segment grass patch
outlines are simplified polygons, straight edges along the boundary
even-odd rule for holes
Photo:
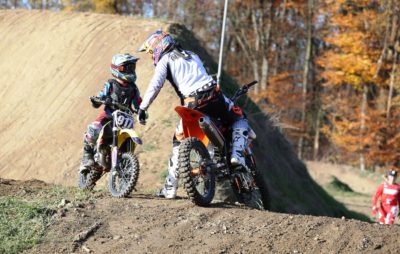
[[[54,186],[50,188],[44,189],[38,191],[30,187],[23,187],[23,196],[6,197],[0,197],[0,253],[18,253],[31,248],[40,243],[40,240],[45,233],[46,229],[51,223],[51,219],[63,199],[73,203],[85,202],[94,200],[105,191],[103,190],[87,191],[77,188],[58,186]]]
[[[12,197],[0,198],[0,253],[18,253],[24,250],[31,248],[39,242],[46,229],[50,222],[50,219],[53,214],[53,210],[48,208],[46,205],[39,203],[34,203],[28,202],[20,198]]]
[[[91,191],[78,188],[59,186],[55,186],[45,192],[47,193],[45,193],[47,197],[56,202],[58,202],[62,199],[70,199],[70,201],[79,202],[87,201],[91,200],[96,199],[96,194],[103,193],[101,192],[106,192],[107,190],[98,188]]]
[[[330,190],[340,192],[350,193],[354,193],[353,189],[351,187],[334,176],[332,176],[330,181],[327,187]]]

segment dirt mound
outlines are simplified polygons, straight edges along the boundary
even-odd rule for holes
[[[105,193],[98,192],[79,200],[67,195],[68,191],[60,191],[58,186],[47,186],[48,190],[28,183],[13,181],[5,185],[5,181],[0,181],[0,194],[4,188],[12,186],[15,190],[29,188],[30,192],[25,192],[21,197],[51,200],[55,205],[51,224],[39,244],[26,253],[86,253],[91,251],[95,253],[369,253],[378,251],[380,253],[395,253],[398,247],[400,234],[399,226],[386,226],[345,219],[282,214],[252,210],[222,203],[215,203],[209,208],[194,207],[187,199],[173,200],[162,200],[149,195],[135,194],[126,199],[112,199]],[[53,196],[57,189],[64,196]]]
[[[7,178],[18,179],[29,179],[33,177],[48,182],[71,185],[76,185],[76,172],[80,161],[83,134],[88,124],[100,113],[91,107],[88,97],[97,94],[107,79],[111,78],[109,67],[112,55],[118,53],[133,52],[150,32],[161,27],[165,28],[167,24],[150,20],[143,20],[106,15],[96,15],[80,13],[64,13],[33,11],[19,11],[0,11],[0,29],[2,36],[0,44],[1,59],[0,68],[1,72],[0,79],[1,88],[0,133],[0,175]],[[172,91],[166,90],[152,108],[157,110],[150,110],[151,121],[149,125],[139,130],[143,135],[145,156],[140,157],[143,169],[148,172],[142,182],[159,183],[159,172],[166,168],[169,143],[173,130],[174,120],[172,108],[177,102]],[[144,92],[153,71],[150,59],[141,59],[138,64],[138,84]],[[147,58],[143,54],[138,57]]]
[[[181,25],[128,17],[82,13],[12,10],[14,11],[0,11],[0,29],[2,36],[0,43],[1,60],[0,69],[1,98],[0,125],[0,177],[25,180],[33,177],[47,182],[68,185],[76,185],[76,174],[82,151],[82,137],[88,123],[92,121],[100,111],[91,108],[88,97],[97,93],[105,81],[110,78],[109,67],[111,56],[116,53],[133,52],[151,31],[161,28],[170,32],[185,48],[192,49],[201,56],[210,73],[216,73],[216,64],[193,34]],[[297,158],[290,145],[279,131],[257,108],[251,100],[243,98],[242,103],[258,136],[255,149],[258,166],[264,173],[270,188],[273,210],[297,213],[336,216],[348,214],[347,210],[328,195],[310,178],[303,163]],[[162,182],[161,174],[166,170],[172,133],[178,118],[176,113],[172,110],[179,102],[171,87],[167,84],[151,108],[149,124],[144,127],[136,126],[145,143],[138,152],[142,169],[138,189],[142,191],[151,191]],[[150,59],[144,55],[137,55],[142,58],[138,64],[138,85],[143,93],[148,84],[154,69]],[[230,95],[237,88],[237,84],[225,74],[222,77],[222,89]]]

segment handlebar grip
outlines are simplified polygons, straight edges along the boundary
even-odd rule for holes
[[[255,80],[251,82],[244,86],[247,86],[249,88],[253,86],[259,82]]]
[[[90,97],[89,98],[92,103],[97,103],[101,104],[104,102],[97,97],[93,96],[92,96]]]
[[[132,109],[121,104],[114,102],[107,103],[105,100],[101,100],[101,99],[95,96],[91,96],[90,99],[92,101],[102,104],[116,107],[123,110],[134,113],[137,113],[137,110]]]

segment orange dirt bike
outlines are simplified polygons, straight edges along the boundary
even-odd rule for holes
[[[95,163],[88,173],[79,172],[79,188],[92,190],[96,183],[105,173],[110,172],[109,177],[108,185],[110,193],[115,197],[126,197],[134,189],[138,179],[140,170],[137,156],[134,153],[136,146],[143,143],[134,129],[134,120],[133,115],[136,111],[117,103],[107,102],[96,97],[91,97],[91,99],[99,104],[107,105],[115,109],[109,122],[103,126],[96,144],[94,158]]]
[[[245,204],[246,206],[262,210],[269,209],[269,198],[268,189],[261,172],[257,170],[251,147],[251,143],[256,136],[253,130],[249,128],[249,137],[246,148],[244,152],[245,156],[246,166],[233,166],[230,162],[232,129],[228,126],[224,126],[218,119],[213,119],[197,110],[179,106],[174,109],[182,117],[182,125],[184,137],[181,141],[179,152],[179,168],[180,178],[187,193],[191,201],[197,205],[202,206],[206,206],[210,204],[213,199],[215,192],[215,181],[225,180],[229,180],[233,190],[239,202]],[[232,101],[247,93],[248,89],[258,82],[254,81],[238,89],[232,99]]]

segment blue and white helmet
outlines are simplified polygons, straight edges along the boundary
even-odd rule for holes
[[[128,54],[117,54],[112,57],[112,60],[110,68],[112,75],[116,78],[126,82],[131,83],[135,82],[137,77],[136,74],[136,62],[140,59]]]

